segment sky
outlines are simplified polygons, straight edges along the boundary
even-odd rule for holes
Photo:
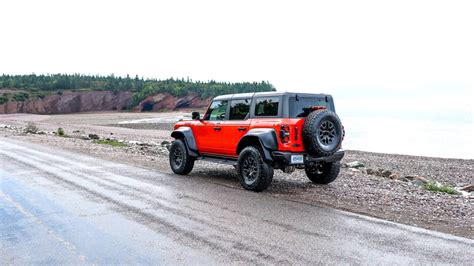
[[[459,102],[453,108],[466,114],[467,119],[472,121],[472,104],[474,75],[474,1],[246,1],[178,1],[103,1],[0,0],[0,73],[18,74],[65,73],[132,75],[157,78],[188,77],[194,80],[243,81],[269,81],[280,91],[330,92],[347,103],[345,107],[361,106],[352,100],[359,97],[362,102],[368,94],[374,99],[367,103],[383,107],[399,108],[399,101],[407,100],[412,107],[422,99],[431,108],[436,108],[441,104]]]

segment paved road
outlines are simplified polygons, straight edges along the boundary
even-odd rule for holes
[[[437,263],[470,264],[474,255],[474,241],[457,237],[344,212],[270,197],[264,193],[253,193],[208,182],[203,179],[177,176],[116,163],[66,151],[0,138],[0,264],[46,264],[114,264],[118,263],[165,264],[262,264],[371,263]]]

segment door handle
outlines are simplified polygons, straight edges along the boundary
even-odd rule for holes
[[[220,131],[221,129],[221,127],[214,127],[215,132],[216,131]]]
[[[239,129],[238,127],[238,131],[244,131],[248,129],[244,127],[240,127]]]

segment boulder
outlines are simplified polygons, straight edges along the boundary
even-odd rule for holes
[[[396,180],[400,179],[400,175],[397,173],[393,173],[388,177],[391,179]]]
[[[412,175],[408,175],[408,176],[403,177],[408,180],[413,182],[418,181],[424,183],[422,184],[427,183],[430,181],[426,178],[421,176]]]
[[[474,192],[474,184],[471,184],[467,185],[461,188],[460,190],[462,190],[468,192]]]
[[[80,139],[86,140],[90,140],[91,139],[88,135],[82,134],[80,137]]]
[[[377,171],[373,169],[369,168],[366,170],[366,173],[369,175],[376,175]]]
[[[425,183],[417,179],[410,181],[410,184],[420,187],[424,185]]]
[[[89,134],[88,137],[93,140],[98,140],[101,138],[96,134]]]
[[[385,170],[381,171],[381,176],[384,177],[389,178],[392,174],[392,172],[388,170]]]
[[[151,146],[160,146],[160,144],[158,144],[158,143],[154,141],[151,141],[147,143]]]
[[[138,141],[135,141],[131,140],[133,141],[128,141],[129,144],[134,145],[142,145],[142,142]]]
[[[378,176],[383,177],[383,173],[385,170],[380,168],[376,170],[374,174],[374,175]]]
[[[348,168],[356,168],[356,169],[365,167],[366,166],[362,163],[358,161],[354,161],[352,162],[346,163],[342,166]]]

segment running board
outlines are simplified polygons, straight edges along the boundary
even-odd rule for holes
[[[200,156],[196,159],[222,164],[233,165],[233,166],[237,165],[237,159],[226,158],[209,156]]]

